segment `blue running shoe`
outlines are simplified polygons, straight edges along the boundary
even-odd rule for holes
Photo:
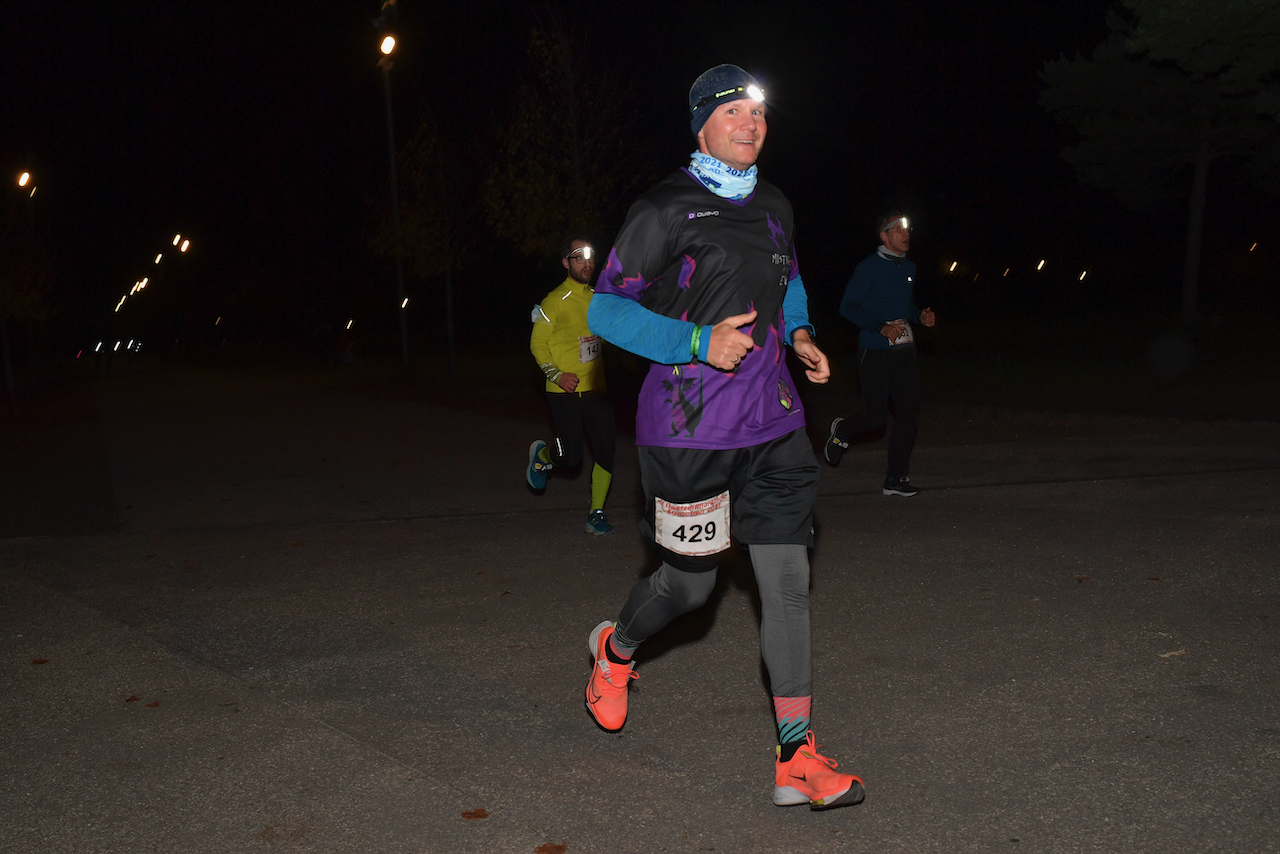
[[[541,452],[548,446],[543,440],[536,440],[529,446],[529,461],[526,474],[527,481],[531,488],[539,492],[545,489],[548,472],[553,468],[552,464],[541,459]]]
[[[613,533],[615,529],[608,521],[602,508],[591,511],[588,517],[585,528],[586,532],[596,535],[601,536]]]

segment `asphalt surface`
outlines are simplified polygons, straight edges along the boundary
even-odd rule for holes
[[[619,533],[600,539],[583,533],[589,480],[555,478],[541,497],[523,485],[526,446],[548,431],[534,422],[355,394],[277,374],[213,371],[151,371],[112,377],[4,421],[0,622],[0,852],[276,851],[499,852],[1280,852],[1280,424],[1192,423],[1143,434],[1094,419],[1089,437],[920,444],[911,474],[924,491],[910,500],[879,495],[884,443],[861,449],[823,476],[813,557],[814,727],[824,751],[867,782],[864,805],[822,813],[771,805],[774,727],[757,641],[757,603],[746,559],[731,552],[711,602],[642,648],[627,728],[613,737],[597,730],[582,708],[589,629],[618,611],[630,585],[654,565],[637,533],[638,485],[634,446],[622,440],[609,514]]]

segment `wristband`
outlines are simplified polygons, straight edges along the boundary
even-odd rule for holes
[[[700,347],[700,340],[702,327],[698,325],[695,325],[692,335],[691,345],[690,349],[693,357],[697,359]]]

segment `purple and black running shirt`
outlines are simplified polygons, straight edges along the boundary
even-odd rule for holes
[[[804,426],[803,408],[786,363],[783,303],[790,281],[799,277],[793,246],[794,223],[791,205],[778,189],[761,179],[746,200],[732,201],[716,196],[686,170],[681,168],[638,199],[630,210],[596,286],[596,297],[612,295],[636,302],[654,313],[700,326],[713,325],[728,317],[757,310],[756,322],[741,329],[756,343],[735,372],[722,372],[693,358],[683,364],[652,364],[640,392],[636,425],[637,445],[717,450],[749,447],[776,439]],[[597,327],[593,301],[591,328],[615,345],[647,357],[644,323],[616,324],[609,332]],[[703,329],[702,351],[705,355],[709,330]]]

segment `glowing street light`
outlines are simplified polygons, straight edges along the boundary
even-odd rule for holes
[[[1041,259],[1036,268],[1037,271],[1041,271],[1045,264],[1045,260]]]
[[[187,240],[183,240],[180,247],[180,252],[185,253],[189,247],[190,243],[189,239]]]
[[[172,245],[177,246],[181,239],[181,234],[176,234],[172,241]]]
[[[1251,245],[1249,252],[1250,251],[1254,251],[1254,250],[1258,244],[1256,242]]]
[[[19,177],[17,183],[20,188],[25,188],[31,179],[31,176],[29,172],[23,171]]]
[[[1087,274],[1087,270],[1085,271],[1084,271],[1080,274],[1079,281],[1083,281]]]
[[[399,317],[402,357],[404,367],[410,366],[407,340],[407,321],[404,310],[408,303],[404,288],[403,263],[400,250],[401,242],[401,230],[398,199],[398,187],[390,75],[390,69],[393,63],[391,55],[398,45],[392,29],[398,18],[397,0],[384,0],[380,16],[371,23],[382,36],[379,47],[382,57],[378,63],[383,75],[390,164],[390,174],[393,220],[395,231],[395,253],[397,296],[401,297],[401,311]]]
[[[953,262],[949,268],[949,272],[953,272],[955,271],[958,264],[958,262]]]
[[[157,254],[157,255],[154,261],[155,265],[160,263],[163,256],[162,254]]]

